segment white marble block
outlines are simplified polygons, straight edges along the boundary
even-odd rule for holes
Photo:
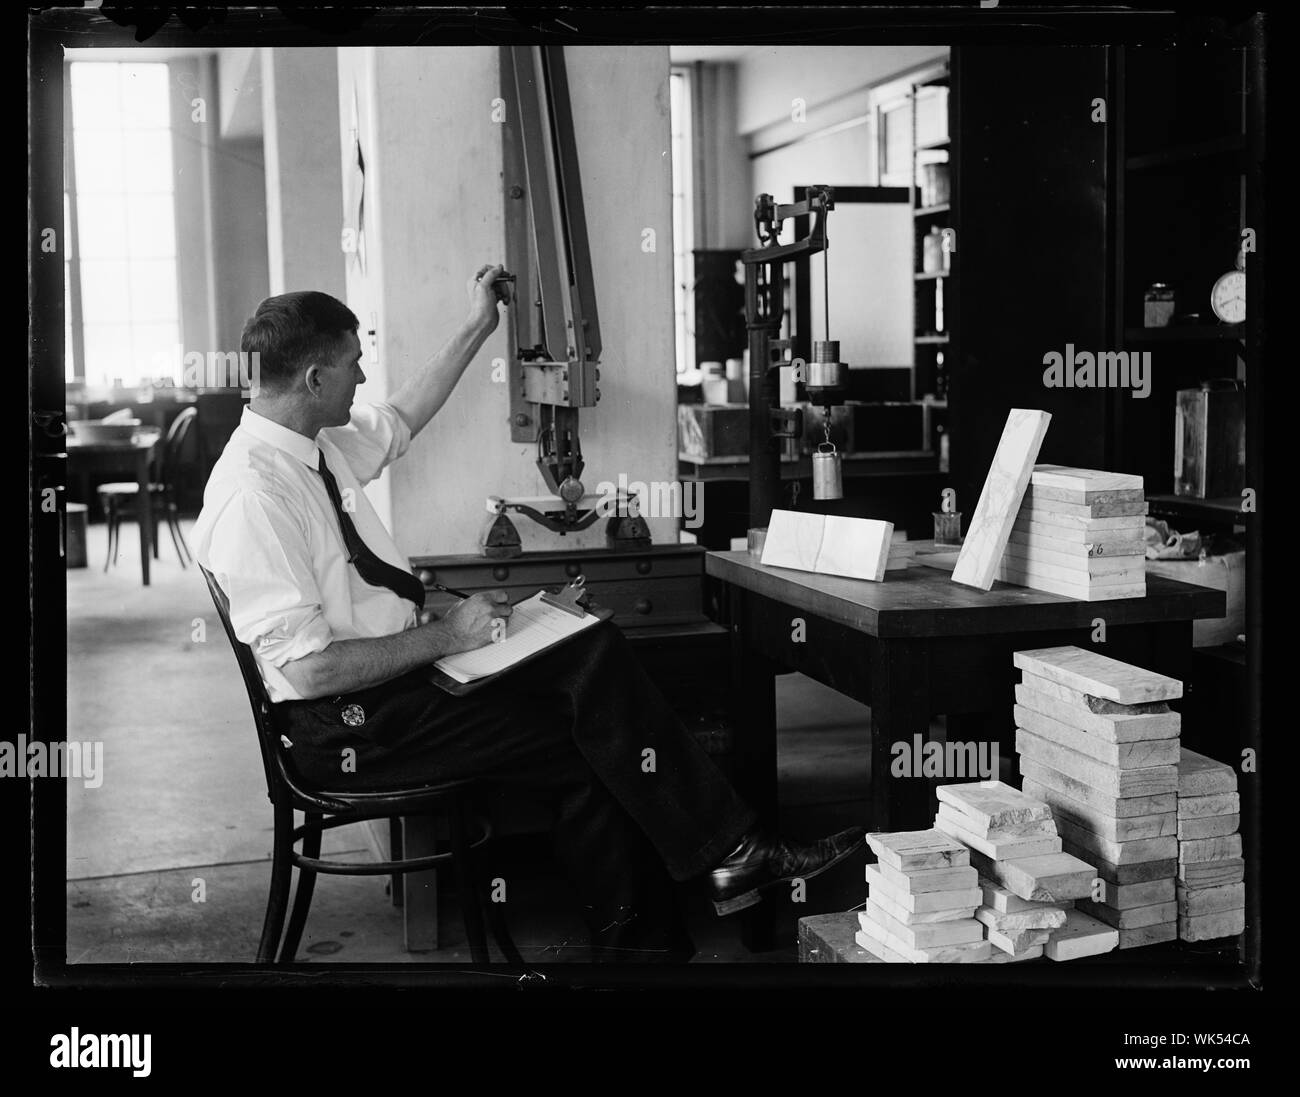
[[[1011,409],[952,575],[952,581],[990,591],[1012,526],[1018,512],[1044,437],[1051,419],[1050,414],[1039,410]]]

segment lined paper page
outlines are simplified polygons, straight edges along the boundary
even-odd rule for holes
[[[507,624],[506,639],[477,649],[445,657],[435,662],[436,667],[458,682],[465,683],[505,670],[526,658],[599,622],[600,618],[588,613],[581,618],[543,602],[540,590],[536,595],[515,605]]]

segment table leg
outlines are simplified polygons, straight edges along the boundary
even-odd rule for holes
[[[775,707],[775,663],[744,643],[742,623],[733,620],[732,645],[732,674],[735,736],[733,749],[734,783],[739,794],[758,813],[761,825],[776,828],[778,821],[777,765]],[[750,952],[767,951],[774,947],[774,911],[769,901],[740,913],[742,942]]]
[[[928,653],[921,643],[903,640],[878,640],[872,647],[870,662],[871,686],[871,816],[869,829],[879,831],[917,829],[929,826],[934,814],[930,779],[922,776],[922,760],[915,746],[928,740],[929,720]],[[905,758],[911,762],[907,773],[893,776],[898,742],[906,746]]]
[[[148,450],[141,450],[136,458],[136,466],[138,490],[137,505],[137,512],[140,535],[141,562],[143,585],[150,586],[150,562],[152,551],[153,517],[152,510],[152,499],[150,491],[150,463]]]

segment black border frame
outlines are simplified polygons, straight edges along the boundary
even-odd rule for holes
[[[578,8],[298,10],[293,17],[280,12],[209,9],[210,22],[190,30],[174,15],[143,41],[112,4],[94,11],[47,11],[29,15],[29,360],[62,362],[63,324],[62,256],[41,254],[39,226],[54,226],[62,237],[62,47],[347,45],[660,44],[691,42],[767,44],[1011,43],[1025,45],[1174,43],[1183,35],[1223,38],[1238,33],[1251,11],[1216,17],[1169,10],[1009,7],[982,9],[973,4],[965,8],[582,9]],[[61,781],[27,783],[22,825],[31,824],[33,974],[38,987],[170,992],[219,987],[480,990],[508,987],[613,989],[818,990],[1050,987],[1076,994],[1120,990],[1243,989],[1262,986],[1258,899],[1251,908],[1249,966],[1234,974],[1191,972],[1162,963],[1131,962],[1113,967],[1063,965],[927,970],[880,965],[696,965],[689,969],[597,968],[580,965],[547,965],[534,975],[502,979],[503,970],[476,972],[457,965],[334,965],[285,970],[245,964],[68,965],[66,961],[66,799]],[[66,481],[58,456],[61,444],[34,423],[33,412],[63,408],[63,371],[32,369],[29,387],[30,593],[32,730],[61,737],[66,726],[66,591],[55,523],[41,520],[39,489]],[[1247,715],[1247,741],[1259,746],[1262,704],[1258,696]],[[1256,622],[1263,604],[1259,568],[1247,594]],[[1253,642],[1250,682],[1262,686],[1261,645]],[[1257,842],[1247,852],[1258,880],[1261,852]],[[1263,463],[1257,455],[1253,468],[1261,498]],[[1262,330],[1258,362],[1266,358]],[[1252,437],[1260,439],[1257,412]]]

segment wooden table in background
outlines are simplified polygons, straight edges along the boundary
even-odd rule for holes
[[[735,780],[738,790],[770,825],[777,822],[775,676],[782,668],[799,671],[871,707],[871,727],[862,729],[871,754],[869,830],[920,829],[930,825],[934,812],[933,785],[945,780],[918,776],[890,779],[894,743],[926,742],[932,716],[949,715],[949,740],[1008,739],[1014,726],[1014,651],[1069,644],[1087,647],[1185,681],[1192,656],[1192,619],[1224,615],[1227,600],[1221,591],[1147,575],[1147,597],[1090,603],[999,582],[988,593],[954,583],[946,571],[917,565],[877,583],[763,566],[746,552],[709,552],[705,568],[723,587],[723,621],[733,632],[732,686],[736,705]],[[747,943],[756,950],[770,947],[771,917],[766,903],[754,909],[746,924]],[[1105,622],[1105,644],[1090,643],[1099,620]],[[804,620],[803,641],[796,640],[795,618]]]
[[[150,585],[150,561],[152,552],[153,524],[150,467],[154,450],[161,436],[160,431],[140,431],[131,441],[84,443],[72,435],[65,440],[68,459],[68,474],[70,479],[77,474],[83,475],[87,484],[91,475],[119,473],[128,470],[138,486],[136,510],[140,533],[142,581],[145,586]]]

